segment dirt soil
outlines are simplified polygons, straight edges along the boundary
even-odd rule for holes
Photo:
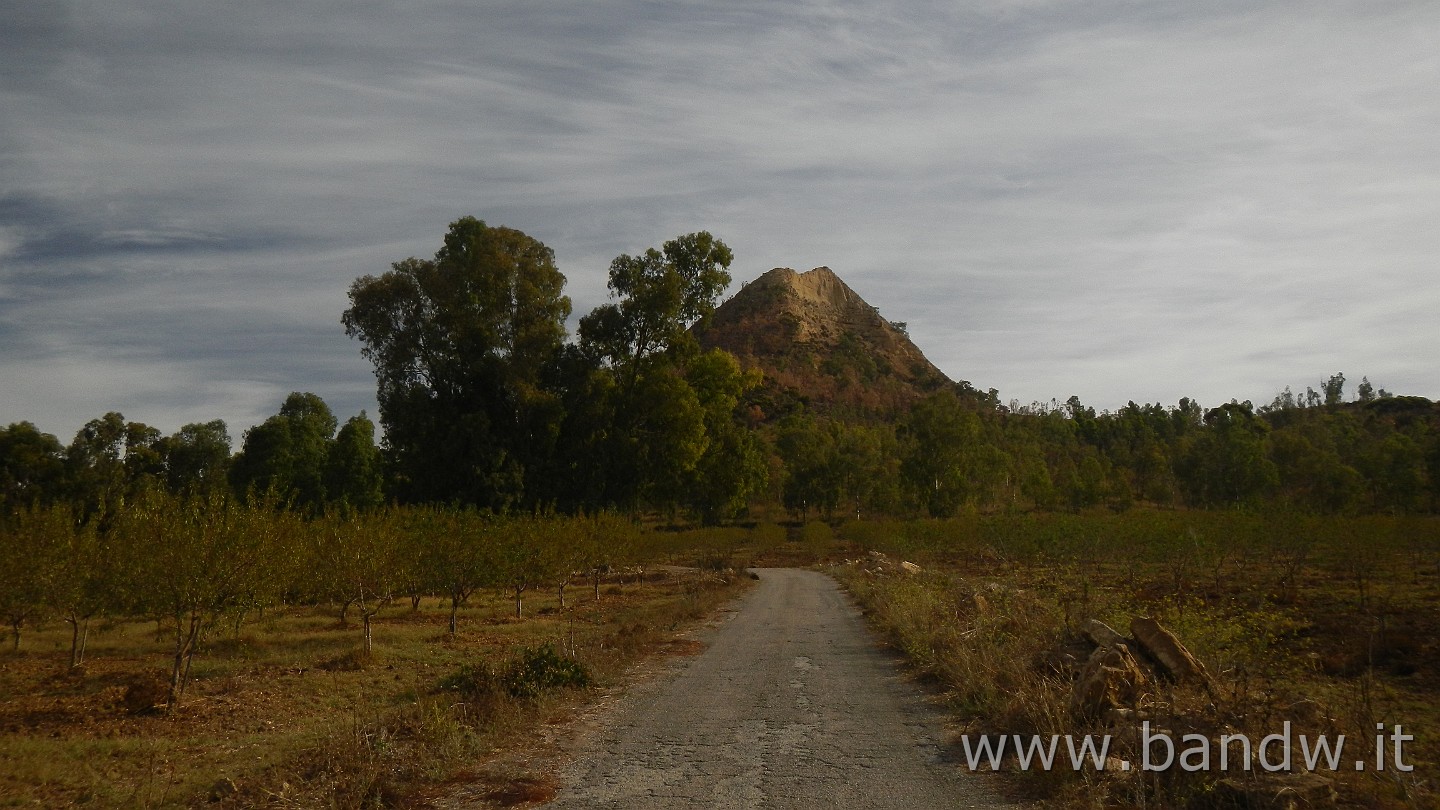
[[[943,715],[903,672],[898,661],[878,644],[836,582],[818,572],[790,569],[757,569],[759,586],[691,639],[676,639],[677,652],[704,651],[650,662],[657,669],[623,694],[609,693],[593,704],[577,724],[549,727],[528,753],[486,765],[478,780],[434,805],[447,808],[508,806],[706,808],[753,807],[941,808],[1013,806],[992,781],[965,773],[944,741]]]

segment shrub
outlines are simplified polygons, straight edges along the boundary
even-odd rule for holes
[[[504,676],[504,688],[511,696],[522,699],[538,697],[543,692],[559,688],[581,688],[589,685],[591,681],[587,668],[580,661],[558,654],[552,645],[547,644],[536,648],[525,648],[510,664]]]
[[[437,690],[458,692],[470,698],[497,696],[503,693],[517,699],[533,699],[550,690],[561,688],[581,688],[591,684],[591,677],[583,663],[558,653],[551,644],[547,644],[534,648],[525,648],[501,670],[486,662],[465,666],[445,677],[437,685]]]

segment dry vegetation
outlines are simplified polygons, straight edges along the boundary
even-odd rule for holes
[[[731,572],[747,533],[735,530],[648,534],[643,565],[607,573],[597,582],[579,575],[562,608],[553,587],[526,594],[525,618],[514,617],[513,593],[491,587],[459,608],[458,632],[450,633],[451,605],[438,595],[391,605],[373,617],[374,651],[365,653],[359,621],[340,622],[333,604],[277,606],[208,628],[194,660],[183,702],[165,712],[171,646],[153,621],[119,618],[92,628],[86,664],[70,669],[71,629],[57,618],[26,634],[22,648],[0,653],[0,806],[175,807],[423,807],[426,790],[456,777],[498,748],[521,744],[537,725],[582,693],[559,686],[612,683],[635,658],[664,650],[678,628],[712,610],[750,581]],[[702,564],[700,569],[656,568],[657,563]]]
[[[922,564],[924,571],[908,575],[896,565],[839,564],[834,569],[881,628],[920,670],[942,684],[965,734],[1114,734],[1111,755],[1137,763],[1132,771],[1026,771],[1021,784],[1056,806],[1192,807],[1290,806],[1257,771],[1141,772],[1136,726],[1145,719],[1174,735],[1244,733],[1257,742],[1290,722],[1294,735],[1345,734],[1348,743],[1340,772],[1318,771],[1327,780],[1314,802],[1359,807],[1435,807],[1440,746],[1433,731],[1440,727],[1440,522],[1430,518],[1321,518],[1220,513],[1139,511],[1120,515],[1047,515],[975,517],[929,522],[847,524],[839,530],[854,557],[877,551]],[[1125,631],[1136,616],[1153,617],[1170,629],[1206,665],[1213,681],[1178,683],[1146,667],[1110,694],[1115,708],[1101,712],[1079,711],[1072,701],[1072,682],[1094,648],[1081,631],[1088,618]],[[1375,725],[1400,726],[1417,738],[1403,749],[1414,770],[1354,771],[1355,759],[1373,760]]]

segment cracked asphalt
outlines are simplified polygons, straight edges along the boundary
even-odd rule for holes
[[[558,775],[559,791],[550,808],[816,808],[928,808],[1011,807],[990,784],[951,759],[942,740],[941,716],[900,670],[894,656],[882,650],[835,581],[819,572],[791,569],[756,569],[760,582],[717,629],[703,654],[686,659],[678,672],[633,691]]]

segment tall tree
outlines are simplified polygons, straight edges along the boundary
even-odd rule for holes
[[[686,329],[712,312],[731,279],[728,268],[734,257],[729,248],[707,232],[696,232],[666,242],[660,250],[652,248],[640,256],[620,255],[611,264],[608,287],[619,302],[600,306],[582,319],[579,328],[582,344],[593,348],[594,353],[621,370],[625,385],[632,388],[649,358],[693,343]]]
[[[166,474],[168,485],[173,492],[207,491],[225,482],[231,458],[231,440],[225,421],[217,419],[209,422],[187,424],[165,441]]]
[[[684,487],[691,482],[709,442],[706,432],[706,409],[685,371],[690,361],[697,359],[698,346],[687,328],[710,314],[731,279],[727,269],[733,258],[728,246],[704,231],[676,238],[641,255],[616,257],[610,268],[609,287],[617,302],[602,305],[580,320],[578,354],[599,368],[582,379],[585,388],[605,393],[607,400],[601,413],[586,412],[582,431],[568,424],[570,434],[580,433],[579,446],[602,448],[593,456],[603,467],[607,502],[633,511],[642,501],[671,512],[685,499]]]
[[[363,411],[347,421],[330,445],[325,472],[325,486],[328,499],[332,501],[342,501],[357,509],[364,510],[375,508],[383,503],[383,476],[380,451],[375,442],[375,426]]]
[[[1191,503],[1213,506],[1232,506],[1264,499],[1279,481],[1276,465],[1267,455],[1265,441],[1270,426],[1255,416],[1251,402],[1231,402],[1206,412],[1204,422],[1207,429],[1190,445],[1179,468]]]
[[[125,461],[127,428],[123,415],[117,412],[110,412],[101,417],[89,421],[79,430],[66,451],[67,476],[73,501],[82,504],[87,516],[100,512],[110,512],[122,503],[127,479]]]
[[[297,505],[317,510],[326,500],[324,477],[331,444],[337,425],[336,419],[322,398],[314,394],[295,392],[288,396],[278,413],[245,432],[241,452],[234,460],[230,473],[231,481],[239,492],[254,491],[272,491],[281,497],[292,498]]]
[[[19,422],[0,429],[0,516],[22,508],[38,504],[49,504],[62,497],[62,487],[65,473],[64,450],[56,436],[42,432],[30,422]]]
[[[363,342],[362,352],[375,366],[381,422],[394,466],[397,493],[403,500],[453,500],[500,508],[524,499],[527,471],[540,467],[553,449],[559,417],[556,397],[542,386],[542,375],[561,349],[571,304],[563,292],[564,280],[548,247],[523,233],[468,217],[453,222],[433,260],[406,259],[381,276],[361,276],[350,288],[351,305],[341,318],[348,335]]]
[[[972,500],[1002,472],[998,466],[1004,462],[994,454],[981,451],[986,446],[983,427],[979,416],[947,391],[933,395],[917,403],[902,425],[901,430],[904,438],[901,471],[902,477],[919,504],[933,517],[949,517],[967,501]]]

